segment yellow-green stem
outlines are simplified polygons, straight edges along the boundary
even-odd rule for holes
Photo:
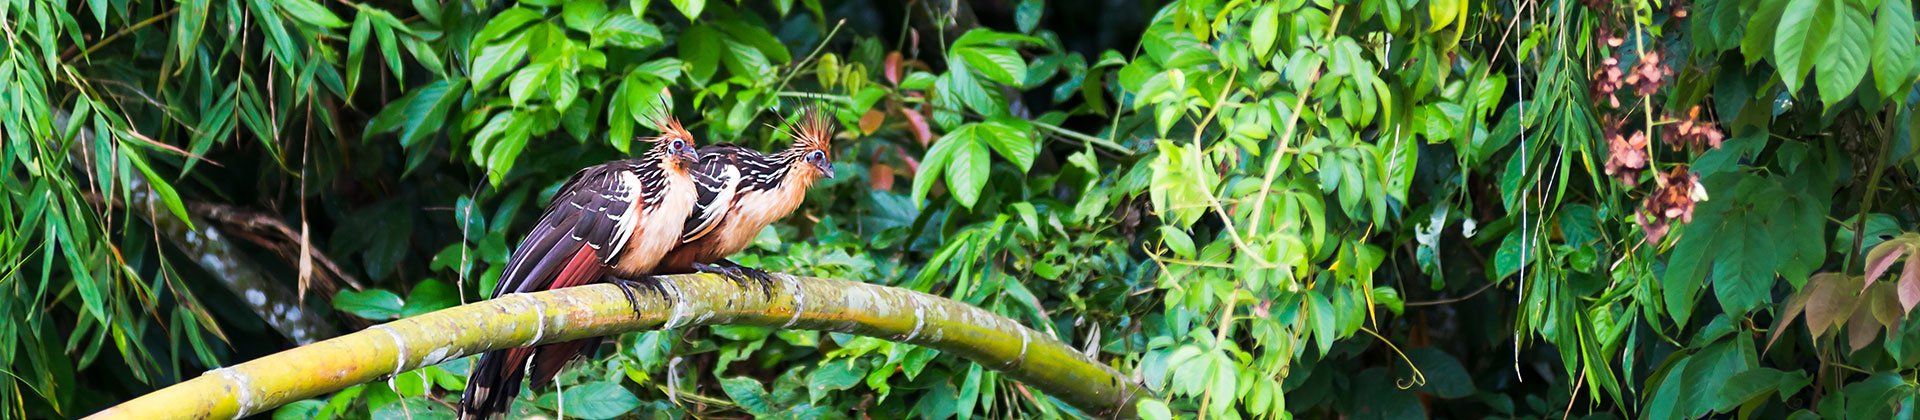
[[[362,331],[215,370],[92,415],[92,419],[232,418],[271,411],[277,406],[485,351],[637,331],[731,324],[852,333],[925,346],[980,363],[1100,418],[1133,418],[1137,400],[1152,397],[1144,388],[1097,360],[1013,320],[976,307],[911,290],[846,281],[778,275],[769,296],[708,274],[659,277],[660,294],[641,289],[637,294],[640,311],[636,314],[619,288],[602,284],[492,299],[375,326]]]

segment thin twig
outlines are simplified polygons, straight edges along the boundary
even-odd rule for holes
[[[155,24],[178,13],[181,9],[177,6],[162,13],[136,23],[110,35],[93,44],[77,55],[72,55],[72,48],[63,54],[60,60],[63,64],[68,64],[74,58],[89,56],[101,48],[127,35]]]

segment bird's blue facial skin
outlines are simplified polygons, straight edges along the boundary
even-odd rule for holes
[[[834,168],[832,162],[828,160],[824,151],[815,150],[810,152],[806,155],[806,159],[819,173],[827,178],[831,179],[835,177]]]

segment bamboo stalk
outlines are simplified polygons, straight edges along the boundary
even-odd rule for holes
[[[151,419],[234,418],[267,412],[276,407],[411,370],[491,350],[637,331],[732,324],[851,333],[925,346],[974,361],[1038,389],[1097,417],[1134,418],[1137,399],[1153,397],[1114,369],[1058,341],[1003,317],[972,306],[911,290],[831,279],[803,278],[777,274],[770,296],[709,274],[660,277],[658,293],[641,289],[635,295],[641,310],[636,315],[619,287],[603,284],[492,299],[404,319],[220,369],[134,399],[95,414],[89,419]]]

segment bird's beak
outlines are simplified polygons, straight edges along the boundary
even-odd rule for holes
[[[686,164],[690,166],[698,162],[699,158],[698,151],[692,147],[688,147],[675,155],[676,157]]]
[[[831,179],[835,179],[835,174],[834,165],[830,162],[825,162],[816,166],[826,178]]]

